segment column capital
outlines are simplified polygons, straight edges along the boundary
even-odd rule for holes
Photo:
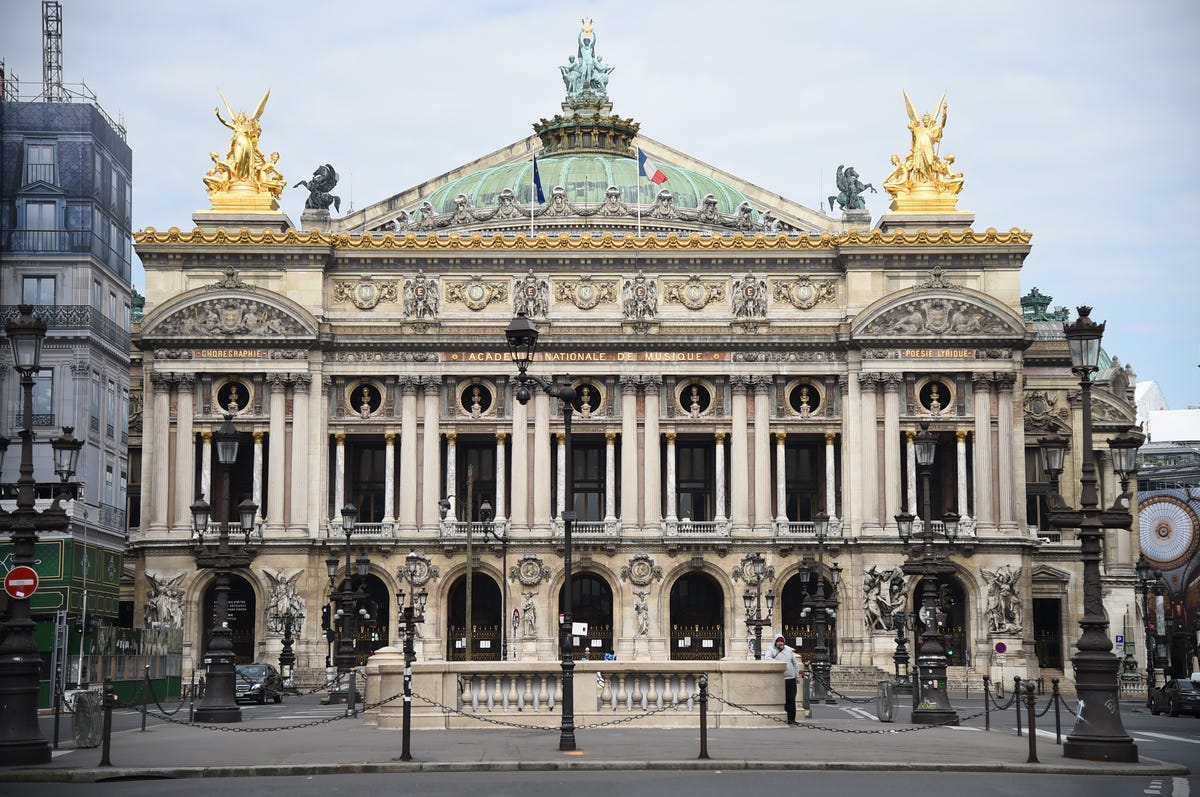
[[[645,375],[639,378],[644,388],[658,388],[663,382],[662,377],[657,375]]]
[[[614,444],[617,436],[617,432],[610,430],[605,432],[605,436],[606,444]]]
[[[508,433],[504,431],[498,431],[495,433],[495,437],[497,445],[504,445],[508,437]]]
[[[344,445],[346,436],[344,431],[337,431],[334,436],[336,442],[338,446]]]
[[[781,445],[785,443],[788,435],[787,431],[776,431],[775,434],[777,444]]]
[[[836,441],[838,434],[837,432],[826,432],[824,436],[827,445],[833,445]]]
[[[394,445],[396,434],[395,432],[388,431],[384,433],[385,444],[389,446]]]
[[[265,435],[262,431],[256,430],[252,432],[252,436],[253,440],[256,445],[260,445],[263,441]]]
[[[873,372],[860,372],[858,375],[858,380],[861,388],[869,390],[873,392],[876,388],[880,375]]]
[[[445,435],[448,444],[452,445],[456,443],[457,436],[457,432],[446,432]]]
[[[729,433],[727,430],[722,429],[714,430],[714,440],[717,445],[723,445],[725,439]]]
[[[905,430],[904,434],[907,442],[910,444],[914,443],[917,432],[914,430]]]
[[[416,377],[406,376],[398,377],[398,384],[401,390],[403,396],[415,395],[416,389],[420,383],[420,379]]]
[[[676,430],[664,430],[663,434],[669,446],[670,445],[674,445],[676,440]]]
[[[191,391],[194,387],[196,378],[194,374],[177,374],[175,379],[177,386],[181,391],[185,389]]]
[[[969,431],[960,429],[955,431],[955,438],[958,443],[964,443],[969,435]]]
[[[168,372],[163,372],[153,371],[150,375],[151,386],[153,391],[168,391],[171,385],[175,380],[175,374]]]
[[[990,390],[991,379],[991,375],[986,373],[978,372],[969,374],[972,384],[977,391],[980,390],[986,391]]]
[[[770,389],[774,383],[773,377],[766,375],[754,375],[752,379],[753,388],[756,395],[763,395],[768,394]]]
[[[294,387],[306,387],[310,385],[312,381],[312,374],[306,371],[304,372],[298,372],[289,374],[288,377]]]
[[[278,392],[282,393],[285,390],[289,380],[288,374],[280,373],[270,373],[266,375],[266,380],[272,393]]]
[[[619,382],[621,393],[626,396],[631,395],[636,395],[641,383],[640,378],[636,376],[626,375],[619,378]]]
[[[1011,372],[996,372],[993,376],[993,380],[1001,391],[1011,391],[1015,385],[1016,379],[1016,374]]]
[[[205,430],[200,433],[204,445],[209,445],[212,441],[213,435],[212,431]]]
[[[433,375],[426,375],[416,378],[417,383],[424,389],[427,394],[432,390],[439,391],[442,381],[442,377]]]
[[[732,391],[734,395],[746,395],[750,388],[752,382],[751,377],[744,375],[732,375],[729,379]]]
[[[557,441],[560,446],[565,445],[566,437],[565,432],[556,432]]]
[[[903,382],[903,375],[895,373],[886,373],[880,375],[884,384],[885,393],[898,393]]]

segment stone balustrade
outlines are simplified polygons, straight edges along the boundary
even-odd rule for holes
[[[707,673],[710,694],[774,717],[783,717],[783,664],[756,661],[668,662],[578,661],[573,672],[575,725],[585,726],[672,707],[633,722],[643,727],[680,728],[699,726],[699,677]],[[434,662],[413,664],[413,693],[453,710],[448,712],[415,696],[412,702],[413,729],[477,729],[502,727],[471,716],[539,727],[558,726],[561,715],[561,665],[557,662],[513,662]],[[373,654],[365,668],[365,698],[368,705],[403,691],[403,653],[399,648],[385,647]],[[708,727],[775,727],[775,721],[709,699]],[[397,731],[402,727],[403,700],[399,699],[366,711],[364,724]]]

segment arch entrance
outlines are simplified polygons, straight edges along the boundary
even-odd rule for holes
[[[711,576],[704,573],[689,573],[678,579],[672,587],[670,595],[670,659],[675,660],[715,660],[723,658],[725,654],[724,606],[723,591],[717,581]]]

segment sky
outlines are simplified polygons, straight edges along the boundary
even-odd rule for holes
[[[202,181],[210,151],[227,149],[229,135],[212,114],[222,91],[234,108],[251,111],[269,88],[260,149],[281,152],[280,169],[292,184],[327,161],[337,168],[343,209],[365,207],[530,135],[532,122],[557,113],[565,92],[558,69],[575,51],[581,17],[594,18],[597,54],[616,67],[608,86],[615,113],[639,120],[645,135],[814,209],[833,193],[837,165],[852,165],[877,187],[890,169],[890,155],[908,152],[904,89],[921,111],[931,111],[944,91],[950,112],[941,147],[966,177],[958,208],[975,212],[977,230],[1019,228],[1033,233],[1033,249],[1022,271],[1022,293],[1036,287],[1060,306],[1090,305],[1107,326],[1103,346],[1145,380],[1157,380],[1171,410],[1200,405],[1200,252],[1187,232],[1200,218],[1200,5],[1193,0],[948,2],[759,2],[744,6],[723,0],[457,2],[453,4],[398,2],[62,0],[64,81],[89,85],[107,111],[124,122],[134,155],[134,228],[192,228],[191,213],[209,206]],[[28,97],[41,81],[41,0],[0,0],[0,54]],[[282,207],[297,223],[308,191],[288,187]],[[876,220],[890,200],[881,190],[865,197]],[[135,263],[134,285],[145,284]]]

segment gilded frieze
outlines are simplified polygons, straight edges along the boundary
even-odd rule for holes
[[[396,302],[398,298],[398,291],[397,284],[393,281],[375,282],[371,276],[367,275],[356,282],[344,281],[338,281],[334,283],[333,298],[334,303],[343,303],[350,302],[360,309],[365,310],[372,309],[382,302]]]
[[[688,280],[679,282],[670,282],[664,281],[663,297],[665,302],[681,304],[691,310],[701,310],[711,302],[722,302],[727,300],[727,288],[724,282],[702,280],[698,275],[691,275]]]
[[[815,282],[807,276],[802,276],[789,280],[771,280],[772,298],[781,303],[789,303],[798,309],[810,309],[821,303],[834,303],[836,299],[836,283],[832,280]]]
[[[164,232],[149,227],[133,234],[136,244],[245,245],[307,245],[355,250],[490,250],[498,251],[543,250],[630,250],[657,251],[688,250],[831,250],[846,246],[912,246],[1028,245],[1033,234],[1014,228],[1004,233],[991,228],[983,232],[971,230],[866,231],[852,230],[845,233],[823,233],[819,236],[793,235],[736,234],[729,236],[704,236],[696,232],[681,235],[673,232],[664,236],[603,235],[539,234],[531,237],[523,233],[510,236],[500,233],[486,236],[480,233],[429,235],[414,232],[357,235],[293,229],[278,233],[270,230],[253,232],[248,229],[204,231],[198,228],[186,233],[174,227]]]
[[[484,309],[493,302],[503,302],[508,300],[508,294],[509,286],[505,283],[497,281],[486,281],[475,275],[470,280],[462,282],[448,282],[446,286],[446,301],[450,304],[461,304],[474,311],[479,311]]]
[[[582,311],[593,309],[602,303],[615,303],[617,299],[617,283],[613,281],[599,281],[593,282],[591,276],[584,276],[575,281],[565,282],[554,282],[554,299],[558,302],[569,302]]]

